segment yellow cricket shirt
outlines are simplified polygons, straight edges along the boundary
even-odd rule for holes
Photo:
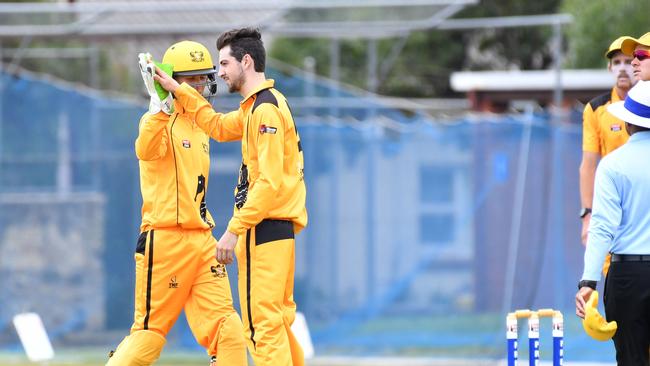
[[[214,221],[207,209],[205,199],[208,183],[210,163],[209,148],[209,138],[177,104],[171,117],[162,112],[152,115],[146,112],[140,120],[139,133],[135,143],[135,149],[140,168],[140,182],[143,201],[141,231],[158,228],[179,227],[185,229],[209,229],[214,227]]]
[[[228,230],[239,235],[266,219],[276,219],[293,221],[296,234],[307,225],[306,192],[303,173],[304,160],[298,132],[286,99],[280,92],[273,88],[274,80],[266,80],[241,101],[239,110],[225,114],[215,112],[210,104],[188,85],[183,83],[176,91],[175,96],[177,101],[211,137],[223,141],[237,136],[237,120],[240,124],[239,135],[242,141],[242,162],[237,186],[235,190],[235,204],[233,216],[228,225]]]
[[[608,112],[606,107],[610,104],[621,100],[613,88],[612,91],[594,98],[585,107],[583,113],[583,151],[598,153],[603,157],[625,143],[629,136],[625,129],[625,123]]]

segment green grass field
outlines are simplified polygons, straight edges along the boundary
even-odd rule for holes
[[[380,349],[370,345],[341,343],[325,347],[321,345],[315,358],[307,361],[308,366],[486,366],[503,365],[498,361],[504,357],[505,332],[497,332],[489,342],[473,343],[471,337],[486,331],[492,331],[504,328],[504,317],[499,314],[468,314],[463,316],[434,317],[428,316],[416,318],[393,316],[375,319],[359,325],[349,330],[346,336],[362,338],[378,337],[391,333],[407,335],[415,329],[423,330],[435,335],[454,335],[461,334],[467,337],[467,343],[460,345],[454,343],[427,346],[401,344],[391,347],[384,343]],[[565,317],[565,338],[566,364],[571,365],[573,361],[585,359],[585,355],[607,352],[612,353],[613,346],[609,343],[595,342],[585,335],[579,320],[575,315],[567,313]],[[78,348],[63,348],[55,346],[56,357],[48,366],[67,366],[78,365],[93,366],[104,365],[109,347]],[[208,358],[200,350],[182,351],[172,348],[166,348],[156,365],[208,365]],[[0,352],[0,366],[19,366],[36,365],[29,362],[20,349],[10,351]],[[549,358],[551,345],[550,319],[544,319],[542,327],[542,366]],[[520,355],[527,355],[527,348],[525,322],[522,322],[520,338]],[[613,355],[607,359],[614,359]]]
[[[489,360],[458,360],[427,358],[393,357],[374,357],[360,358],[338,357],[320,357],[306,361],[308,366],[423,366],[495,366],[499,365],[497,361]],[[77,351],[67,350],[58,353],[54,362],[41,364],[49,366],[103,366],[106,359],[99,355],[98,351],[84,350]],[[207,359],[195,353],[185,353],[181,352],[169,353],[164,352],[156,365],[208,366]],[[0,353],[0,366],[32,366],[40,364],[30,363],[24,355],[19,353]]]
[[[56,355],[54,361],[46,364],[49,366],[67,366],[76,365],[95,366],[104,365],[107,360],[106,350],[102,349],[66,349],[64,350],[55,350]],[[201,357],[201,353],[168,352],[165,351],[156,365],[186,365],[190,366],[199,365],[208,366],[207,356]],[[0,354],[0,365],[16,366],[39,365],[34,363],[30,363],[25,355],[19,352],[5,352]]]

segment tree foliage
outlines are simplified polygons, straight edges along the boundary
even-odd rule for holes
[[[553,30],[549,27],[474,29],[459,31],[432,30],[412,33],[408,38],[399,56],[386,75],[380,75],[379,94],[413,97],[439,97],[450,96],[449,77],[454,70],[482,70],[491,69],[500,70],[513,68],[526,69],[541,69],[550,67],[552,50],[548,44]],[[556,13],[560,0],[482,0],[478,5],[470,7],[458,14],[455,18],[473,18]],[[270,56],[301,67],[306,56],[313,56],[317,62],[316,70],[318,74],[327,76],[329,72],[329,41],[321,39],[278,39],[272,44]],[[367,40],[347,40],[341,42],[341,81],[366,88],[367,83]],[[379,41],[378,48],[380,62],[384,62],[398,38]]]
[[[463,66],[467,69],[474,70],[495,70],[514,69],[531,70],[548,68],[552,62],[551,36],[553,31],[550,26],[535,26],[531,27],[515,27],[471,30],[465,33],[467,58]],[[461,18],[501,17],[550,14],[556,13],[561,0],[540,0],[536,1],[514,0],[483,0],[476,6],[468,8],[456,17]]]
[[[565,33],[568,44],[568,51],[566,65],[571,68],[600,68],[606,65],[604,55],[611,42],[620,36],[627,35],[634,37],[639,37],[650,30],[650,0],[563,0],[560,10],[574,15],[574,22],[567,28]]]

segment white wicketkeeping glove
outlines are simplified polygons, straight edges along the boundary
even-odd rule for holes
[[[147,91],[150,96],[149,113],[151,114],[155,114],[161,111],[169,115],[171,115],[173,111],[173,98],[171,93],[167,92],[165,96],[160,96],[155,87],[155,82],[153,77],[155,74],[155,65],[150,53],[141,53],[138,55],[139,61],[139,65],[142,77]]]

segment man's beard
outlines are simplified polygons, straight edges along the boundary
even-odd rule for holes
[[[232,93],[238,92],[242,89],[241,88],[245,81],[245,77],[243,73],[243,70],[240,69],[240,73],[238,75],[236,79],[229,79],[231,80],[231,84],[229,86],[229,92]]]
[[[633,68],[632,65],[626,64],[622,64],[620,65],[612,66],[611,68],[613,76],[615,77],[615,81],[617,85],[619,81],[619,77],[623,75],[622,74],[626,75],[629,80],[632,86],[635,83],[634,80]]]

